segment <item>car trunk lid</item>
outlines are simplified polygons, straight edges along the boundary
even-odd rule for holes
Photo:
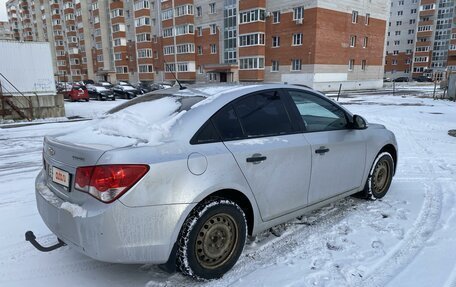
[[[94,144],[71,142],[63,140],[58,136],[46,136],[44,140],[43,151],[43,164],[46,171],[47,186],[59,197],[70,202],[80,204],[87,198],[87,194],[82,193],[74,190],[74,179],[77,167],[84,166],[90,166],[95,165],[101,156],[107,151],[117,147],[107,144]]]

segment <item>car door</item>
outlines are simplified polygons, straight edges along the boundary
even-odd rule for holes
[[[307,91],[290,89],[288,92],[293,103],[298,116],[300,117],[305,131],[304,136],[311,145],[312,163],[312,168],[308,200],[309,204],[316,203],[335,196],[341,193],[361,187],[365,167],[366,155],[366,146],[364,134],[365,130],[356,130],[349,127],[348,119],[349,115],[341,108],[327,98]]]
[[[311,153],[310,146],[304,137],[300,133],[298,124],[291,121],[282,96],[278,90],[269,90],[248,95],[241,98],[226,106],[213,117],[213,123],[221,135],[225,145],[230,150],[251,188],[257,202],[263,220],[267,221],[306,206],[307,202],[311,166]]]

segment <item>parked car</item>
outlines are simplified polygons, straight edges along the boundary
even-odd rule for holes
[[[384,77],[383,80],[383,82],[392,82],[391,78]]]
[[[111,90],[103,86],[97,85],[91,85],[87,88],[89,93],[90,97],[99,100],[115,100],[114,92]]]
[[[102,82],[98,82],[98,85],[102,86],[108,89],[112,89],[114,87],[110,82],[100,81]]]
[[[412,79],[418,82],[433,82],[433,79],[429,77],[423,76],[419,76]]]
[[[113,91],[116,97],[127,99],[131,99],[143,93],[142,91],[130,85],[117,85],[113,87]]]
[[[149,82],[140,82],[136,84],[135,83],[134,87],[140,90],[144,93],[146,93],[154,91],[158,89],[158,88],[155,87],[153,83]]]
[[[67,91],[66,92],[70,91],[73,85],[73,83],[69,82],[57,82],[56,87],[57,91],[59,92],[63,92]]]
[[[388,191],[397,165],[397,144],[394,134],[382,125],[369,123],[361,116],[352,114],[344,107],[316,91],[298,86],[272,84],[268,85],[188,88],[184,90],[177,88],[156,91],[119,105],[97,122],[89,123],[81,130],[45,137],[43,151],[44,168],[37,177],[35,185],[38,211],[49,229],[68,245],[95,259],[107,262],[166,264],[169,270],[177,265],[181,272],[192,277],[208,279],[219,278],[233,267],[242,252],[247,234],[253,235],[344,197],[355,194],[371,198],[383,198]]]
[[[409,78],[407,77],[399,77],[395,79],[394,78],[393,82],[409,82]]]
[[[95,84],[95,83],[93,80],[89,79],[87,80],[84,80],[82,81],[84,85],[92,84],[91,85]]]
[[[78,101],[80,100],[89,101],[89,97],[88,92],[86,87],[82,85],[73,85],[69,91],[67,92],[69,100],[72,101]]]

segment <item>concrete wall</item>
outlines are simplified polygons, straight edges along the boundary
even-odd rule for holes
[[[448,98],[453,99],[451,100],[456,100],[456,73],[452,73],[449,77],[448,84]]]
[[[14,96],[6,97],[15,105],[28,117],[33,119],[40,118],[61,117],[65,116],[64,102],[64,98],[62,94],[56,94],[58,95],[36,96],[30,96],[24,97],[18,96]],[[0,100],[0,119],[9,120],[17,120],[22,119],[20,115],[15,111],[6,103]],[[31,103],[31,109],[29,108]]]

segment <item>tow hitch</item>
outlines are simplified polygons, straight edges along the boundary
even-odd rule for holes
[[[25,233],[25,237],[26,241],[29,241],[34,247],[40,251],[45,252],[49,252],[59,248],[65,246],[66,244],[58,238],[58,243],[55,244],[51,246],[47,247],[42,246],[41,244],[36,241],[36,237],[32,231],[28,231]]]

